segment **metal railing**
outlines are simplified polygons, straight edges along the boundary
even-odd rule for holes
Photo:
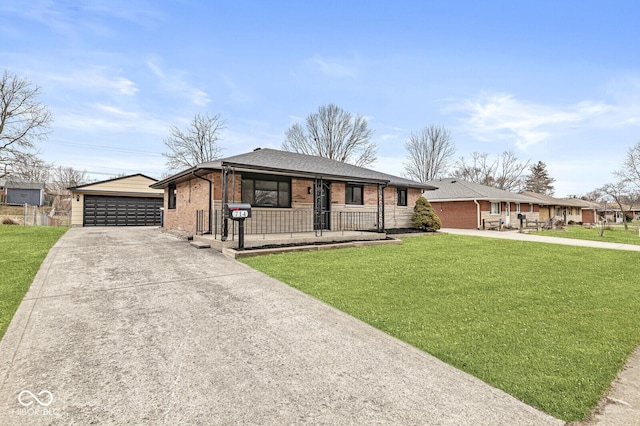
[[[252,218],[245,219],[245,234],[249,235],[270,234],[285,234],[313,232],[322,230],[329,231],[373,231],[378,230],[380,220],[377,211],[334,211],[323,213],[323,221],[318,219],[312,210],[293,209],[287,210],[252,209]],[[209,231],[209,212],[205,210],[196,211],[196,233],[200,235]],[[211,233],[217,235],[221,234],[224,219],[223,210],[214,210],[212,224],[213,229]],[[228,233],[230,237],[237,233],[237,223],[232,220],[228,220]]]

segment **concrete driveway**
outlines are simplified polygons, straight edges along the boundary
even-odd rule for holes
[[[300,423],[348,424],[359,423],[420,424],[530,425],[563,424],[506,394],[277,281],[210,250],[198,250],[179,240],[150,228],[72,228],[50,251],[0,345],[0,424],[267,424]]]

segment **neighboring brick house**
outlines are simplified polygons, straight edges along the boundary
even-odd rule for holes
[[[640,220],[640,206],[636,206],[624,205],[622,207],[617,203],[608,203],[605,205],[600,205],[599,210],[604,216],[609,223],[623,223],[623,217],[626,216],[628,221],[631,220]]]
[[[153,184],[151,188],[164,189],[164,227],[195,233],[224,233],[223,205],[227,202],[241,202],[252,204],[252,217],[246,221],[246,232],[250,234],[307,232],[321,230],[379,230],[410,227],[413,208],[422,191],[436,189],[431,186],[357,166],[321,157],[270,149],[257,149],[251,152],[201,164]]]
[[[539,220],[539,200],[525,195],[514,193],[495,188],[454,178],[445,179],[433,180],[425,183],[438,188],[425,195],[441,220],[443,228],[474,229],[481,229],[484,222],[489,227],[515,227],[519,225],[518,214],[526,215],[527,220]]]
[[[595,223],[595,212],[593,203],[576,198],[571,198],[561,199],[546,195],[527,191],[523,191],[521,194],[540,200],[539,217],[541,221],[551,221],[551,224],[561,220],[563,224],[576,223]]]

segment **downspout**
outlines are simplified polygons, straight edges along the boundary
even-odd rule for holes
[[[481,227],[481,214],[480,205],[476,199],[473,200],[477,207],[477,229],[480,229]]]
[[[382,192],[381,190],[382,198],[382,207],[381,211],[382,215],[381,220],[381,230],[378,232],[385,232],[385,190],[387,186],[387,184],[383,184],[385,185],[382,185]]]
[[[212,188],[213,182],[210,180],[199,175],[195,174],[195,171],[192,171],[192,176],[206,181],[209,183],[209,223],[208,230],[209,231],[204,234],[211,234],[212,232],[212,200]]]

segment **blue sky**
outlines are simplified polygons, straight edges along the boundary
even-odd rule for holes
[[[222,114],[229,126],[221,134],[225,157],[261,147],[279,148],[287,128],[324,104],[334,103],[348,111],[367,117],[379,150],[375,169],[400,176],[406,155],[404,145],[410,133],[434,123],[450,129],[456,149],[455,159],[478,151],[496,155],[512,149],[520,160],[544,161],[556,183],[556,195],[583,194],[614,179],[611,173],[620,166],[627,149],[640,141],[640,2],[634,1],[320,1],[138,1],[134,0],[74,1],[0,0],[0,67],[27,78],[43,88],[42,100],[54,114],[53,133],[39,148],[45,161],[87,170],[93,179],[105,179],[116,174],[141,172],[157,178],[164,172],[163,143],[171,124],[184,128],[196,113]]]

